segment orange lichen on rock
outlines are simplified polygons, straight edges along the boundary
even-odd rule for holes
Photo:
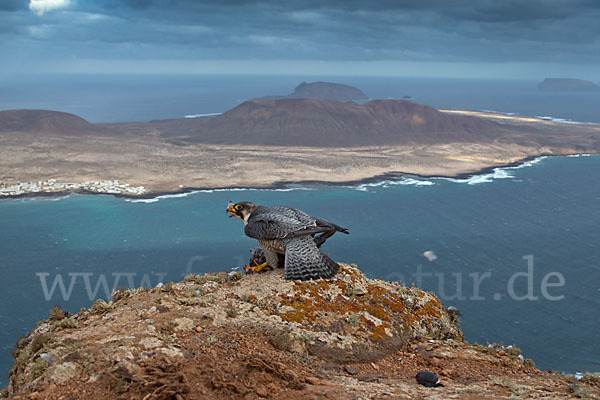
[[[280,295],[280,304],[291,309],[281,316],[287,322],[301,323],[306,329],[317,331],[327,327],[333,332],[352,335],[373,341],[388,339],[394,336],[412,335],[413,330],[418,333],[440,335],[428,331],[429,326],[447,325],[446,333],[448,337],[457,338],[462,337],[460,330],[450,322],[450,317],[440,301],[433,295],[418,289],[403,287],[386,282],[367,278],[353,265],[342,264],[339,273],[332,280],[293,282],[293,292]],[[361,318],[352,318],[353,315],[361,315]]]
[[[138,371],[140,363],[152,354],[161,354],[177,363],[187,356],[176,343],[188,336],[205,335],[211,329],[238,329],[246,327],[267,332],[276,347],[300,353],[307,352],[325,359],[338,360],[375,360],[400,349],[412,338],[461,339],[462,333],[441,303],[433,294],[397,284],[368,278],[354,265],[340,264],[339,274],[328,280],[304,281],[286,281],[281,269],[253,275],[229,275],[225,273],[188,276],[183,282],[166,284],[161,288],[118,291],[111,302],[98,301],[92,308],[59,321],[51,319],[41,324],[30,334],[30,338],[44,338],[44,346],[25,346],[15,353],[18,362],[11,374],[11,394],[23,390],[33,390],[43,384],[58,384],[69,379],[99,379],[86,368],[92,364],[117,371]],[[47,365],[42,353],[47,353],[56,362]],[[76,361],[70,361],[74,352],[79,355]]]
[[[15,363],[10,375],[10,385],[0,396],[17,400],[86,398],[93,399],[161,399],[214,400],[246,398],[332,399],[363,398],[507,398],[512,390],[521,397],[538,398],[569,399],[575,389],[600,395],[600,379],[590,377],[577,381],[536,370],[531,360],[521,358],[516,348],[469,345],[463,341],[457,318],[448,312],[434,294],[415,288],[365,277],[356,266],[341,264],[339,272],[333,279],[303,282],[285,280],[282,269],[250,275],[220,273],[188,276],[183,282],[166,284],[161,289],[119,289],[109,303],[98,299],[90,309],[71,315],[54,310],[50,318],[39,323],[28,336],[18,342],[14,352]],[[437,397],[431,397],[432,391],[415,384],[414,375],[421,370],[431,370],[443,378],[448,387],[436,389]]]

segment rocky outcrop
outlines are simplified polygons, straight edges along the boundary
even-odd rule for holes
[[[318,98],[341,101],[362,100],[367,100],[368,98],[362,91],[354,87],[348,85],[318,81],[310,83],[303,82],[296,87],[293,93],[290,94],[286,97],[293,98]]]
[[[320,81],[310,83],[304,82],[300,83],[294,90],[294,91],[286,96],[278,95],[265,96],[262,98],[269,99],[298,98],[309,98],[324,99],[340,101],[344,101],[367,100],[368,98],[360,89],[347,85]]]
[[[5,132],[19,132],[41,134],[59,134],[63,136],[76,136],[101,134],[105,131],[97,125],[95,125],[76,115],[62,112],[45,110],[7,110],[5,111],[0,111],[0,133]]]
[[[48,318],[17,344],[8,395],[15,399],[104,398],[129,399],[318,398],[414,398],[426,394],[432,398],[464,398],[472,394],[479,398],[528,394],[532,398],[554,392],[553,398],[567,398],[571,395],[567,378],[539,371],[513,347],[473,346],[465,343],[455,314],[447,311],[435,295],[416,288],[366,278],[354,265],[343,265],[334,279],[304,282],[284,280],[281,270],[253,275],[243,275],[239,272],[187,276],[183,282],[167,284],[159,288],[116,291],[111,302],[96,301],[91,308],[70,316],[56,308]],[[424,369],[435,371],[446,382],[446,388],[428,389],[415,384],[414,375]],[[598,392],[598,381],[589,377],[573,386],[589,394]]]

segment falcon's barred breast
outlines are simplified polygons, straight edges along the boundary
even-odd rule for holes
[[[259,241],[263,249],[267,264],[273,268],[280,267],[278,254],[285,254],[285,278],[292,280],[303,280],[323,278],[330,278],[338,272],[339,265],[318,249],[330,237],[337,232],[348,234],[348,230],[325,220],[311,216],[297,209],[281,206],[270,207],[258,206],[249,202],[240,202],[235,204],[230,203],[226,211],[232,213],[230,217],[234,216],[244,221],[246,235]]]

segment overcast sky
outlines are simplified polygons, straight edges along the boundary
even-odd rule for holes
[[[600,1],[596,0],[319,0],[232,1],[169,0],[0,0],[1,73],[6,75],[12,72],[95,72],[234,73],[329,74],[336,75],[529,78],[536,76],[568,76],[600,81]]]

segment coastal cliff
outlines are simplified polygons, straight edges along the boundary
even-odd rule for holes
[[[72,398],[107,399],[231,399],[284,398],[294,399],[401,398],[460,399],[511,398],[549,398],[558,399],[600,395],[600,381],[589,376],[579,380],[539,370],[514,347],[473,345],[464,341],[455,312],[448,311],[434,294],[415,288],[365,277],[355,265],[341,264],[340,273],[331,280],[307,281],[286,281],[281,270],[245,276],[239,272],[190,275],[181,282],[150,289],[118,290],[110,303],[99,299],[88,309],[70,316],[58,307],[26,337],[18,342],[14,351],[15,362],[6,395],[14,399],[68,399]],[[446,387],[426,388],[415,383],[415,373],[428,369],[439,375]]]

